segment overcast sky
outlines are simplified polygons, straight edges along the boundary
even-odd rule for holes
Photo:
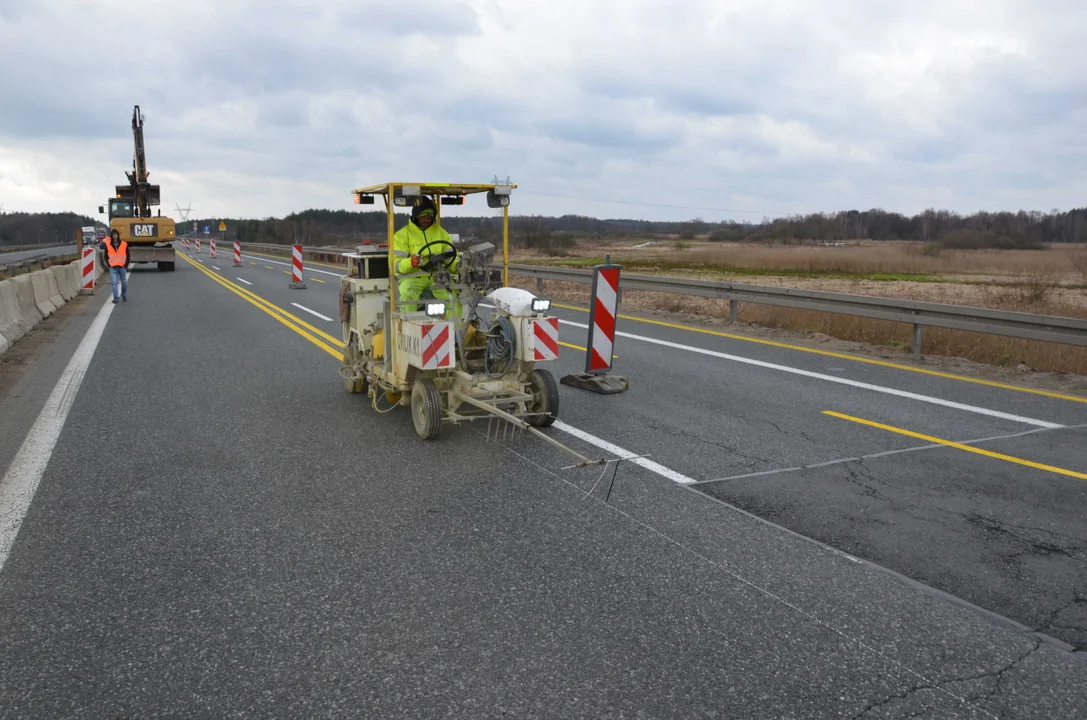
[[[933,207],[969,212],[980,209],[1066,209],[1087,204],[1087,3],[1082,0],[341,0],[0,0],[0,201],[6,210],[93,212],[132,165],[131,106],[144,111],[150,178],[162,186],[163,208],[191,204],[199,217],[265,217],[313,207],[350,208],[353,187],[390,180],[484,182],[507,175],[518,184],[513,212],[677,219],[760,219],[762,212],[807,212],[876,207],[910,213]]]

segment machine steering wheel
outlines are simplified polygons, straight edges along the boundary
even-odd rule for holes
[[[417,253],[423,260],[419,266],[428,268],[436,262],[443,268],[447,269],[451,268],[458,256],[458,252],[455,246],[451,242],[444,240],[434,240],[425,244]],[[428,252],[432,246],[446,246],[450,249],[437,253]]]

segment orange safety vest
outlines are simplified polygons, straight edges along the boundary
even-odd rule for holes
[[[127,248],[127,242],[121,241],[115,250],[111,242],[107,242],[108,262],[110,267],[122,267],[126,264]]]

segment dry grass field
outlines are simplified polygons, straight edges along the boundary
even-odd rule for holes
[[[516,262],[587,267],[600,261],[607,252],[629,272],[713,278],[737,282],[917,300],[1087,319],[1087,246],[1057,246],[1042,250],[944,250],[919,243],[853,243],[843,247],[742,245],[667,241],[636,248],[634,242],[616,242],[602,246],[579,245],[561,257],[521,252],[512,259]],[[926,327],[923,348],[924,354],[960,357],[991,364],[1087,375],[1087,348]],[[825,334],[840,339],[896,347],[909,347],[911,327],[907,324],[753,304],[740,304],[739,321],[763,326]],[[646,309],[717,318],[728,316],[728,302],[656,293],[632,292],[624,294],[624,308],[631,312]],[[585,303],[589,289],[574,284],[548,283],[547,293],[556,299]]]

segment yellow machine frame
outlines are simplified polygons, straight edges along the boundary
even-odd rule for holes
[[[396,311],[396,284],[395,273],[391,271],[395,266],[394,248],[395,222],[395,209],[394,200],[396,188],[419,188],[419,196],[439,197],[444,196],[465,196],[492,191],[499,187],[508,188],[512,190],[518,187],[514,184],[500,184],[494,183],[482,184],[421,183],[395,182],[354,189],[352,193],[357,197],[368,195],[380,195],[384,197],[387,216],[387,237],[390,273],[390,311]],[[509,208],[508,204],[503,207],[503,240],[502,244],[503,262],[503,284],[509,285]],[[441,202],[436,202],[438,221],[441,217]]]

